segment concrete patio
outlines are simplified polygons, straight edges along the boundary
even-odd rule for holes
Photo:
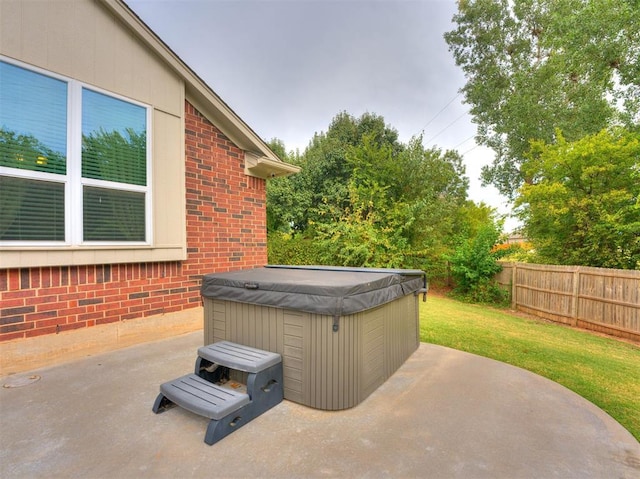
[[[487,478],[640,478],[640,444],[623,428],[600,409],[560,385],[526,371],[488,359],[434,345],[422,344],[400,369],[365,401],[351,409],[333,412],[312,409],[286,400],[212,447],[202,442],[208,420],[177,408],[157,416],[150,411],[160,384],[192,370],[197,348],[203,344],[201,331],[166,340],[145,344],[15,376],[0,377],[0,478],[179,478],[186,477],[227,478],[382,477]]]

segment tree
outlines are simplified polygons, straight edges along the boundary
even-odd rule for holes
[[[291,163],[302,167],[302,171],[294,176],[269,180],[267,187],[267,227],[269,232],[305,232],[309,226],[321,220],[327,212],[327,205],[336,205],[342,208],[347,207],[349,194],[347,187],[352,171],[346,159],[347,150],[351,147],[359,145],[365,135],[370,135],[376,144],[390,145],[394,151],[402,148],[396,131],[385,124],[383,117],[367,112],[357,119],[344,111],[334,117],[326,132],[316,133],[309,143],[303,154],[287,153],[284,143],[277,139],[272,139],[269,145],[281,158]]]
[[[305,218],[311,202],[311,192],[303,186],[304,173],[299,173],[291,177],[283,177],[271,179],[267,183],[267,232],[281,232],[285,233],[294,230],[300,229],[301,225],[305,223]],[[282,160],[298,166],[302,163],[300,155],[296,152],[287,153],[284,143],[278,139],[274,138],[268,144],[272,151],[278,155]]]
[[[324,215],[317,223],[315,231],[322,246],[322,258],[324,262],[346,266],[402,267],[410,250],[410,246],[407,233],[415,219],[413,204],[399,194],[397,183],[402,177],[402,167],[390,144],[380,144],[374,133],[367,133],[360,144],[348,148],[345,159],[351,173],[346,187],[348,194],[348,202],[346,206],[339,204],[325,203],[323,210]]]
[[[448,248],[452,243],[449,239],[464,227],[462,221],[461,210],[467,202],[468,180],[462,158],[456,151],[443,151],[437,148],[424,149],[421,136],[411,139],[406,149],[400,156],[402,167],[400,175],[395,179],[404,197],[420,200],[421,207],[418,218],[411,232],[411,242],[416,245],[421,245],[432,252]]]
[[[595,133],[612,124],[633,125],[640,121],[640,8],[636,0],[515,0],[459,0],[457,13],[453,18],[458,27],[444,35],[458,65],[464,70],[467,80],[462,90],[478,128],[477,142],[493,149],[496,154],[493,164],[483,169],[483,182],[494,184],[500,192],[513,199],[521,184],[529,180],[520,168],[533,140],[553,143],[555,129],[560,128],[568,142]]]
[[[527,237],[532,241],[540,260],[557,264],[568,264],[640,270],[640,133],[621,130],[605,130],[574,142],[567,141],[558,131],[556,144],[534,142],[524,168],[532,183],[523,185],[517,204]]]
[[[462,227],[460,209],[465,204],[468,184],[461,158],[457,153],[448,151],[443,153],[437,149],[423,149],[421,138],[413,138],[408,145],[396,150],[389,144],[378,144],[374,135],[365,135],[360,145],[348,149],[346,157],[351,173],[347,189],[349,196],[348,206],[326,203],[323,217],[316,224],[316,232],[321,240],[325,254],[322,260],[351,266],[360,265],[384,267],[424,267],[427,262],[436,263],[442,260],[441,255],[453,244],[452,235]]]
[[[300,204],[304,205],[304,209],[294,223],[294,230],[305,231],[310,225],[322,221],[327,213],[327,205],[338,207],[341,211],[349,205],[349,195],[348,186],[353,170],[353,165],[347,162],[347,153],[350,148],[360,146],[367,135],[375,145],[389,147],[394,154],[404,148],[398,140],[398,134],[396,130],[386,125],[383,117],[370,113],[363,114],[359,119],[345,112],[341,112],[333,119],[326,132],[316,133],[300,159],[301,173],[292,176],[290,180],[297,195],[295,201]]]
[[[280,155],[302,167],[300,174],[269,182],[267,202],[269,225],[269,262],[279,263],[306,264],[312,263],[357,266],[420,268],[428,270],[431,278],[445,278],[447,273],[446,257],[463,237],[467,239],[479,230],[475,222],[472,228],[466,226],[470,217],[479,218],[486,212],[481,206],[476,213],[467,199],[468,181],[461,155],[454,151],[442,151],[437,148],[424,149],[421,137],[414,137],[406,144],[398,142],[395,130],[385,124],[383,118],[373,114],[366,114],[357,119],[343,112],[335,117],[326,133],[316,134],[303,154],[298,157],[286,156],[284,145],[277,142],[271,145]]]

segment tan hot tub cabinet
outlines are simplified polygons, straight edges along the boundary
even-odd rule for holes
[[[226,340],[282,355],[284,375],[284,398],[318,409],[337,410],[352,407],[361,402],[397,370],[419,346],[419,297],[421,292],[426,300],[427,282],[425,272],[418,270],[323,267],[269,266],[255,269],[204,275],[201,293],[204,304],[204,344]]]

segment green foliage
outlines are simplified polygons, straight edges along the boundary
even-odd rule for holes
[[[544,262],[627,269],[640,269],[640,158],[640,133],[604,130],[571,143],[558,131],[556,144],[532,143],[532,150],[524,167],[532,181],[521,188],[521,196],[517,203],[520,217],[524,223],[526,235],[533,243],[540,262]]]
[[[394,183],[401,175],[401,167],[394,157],[392,145],[378,143],[375,135],[370,133],[364,136],[360,145],[348,147],[345,156],[345,164],[349,167],[350,177],[346,185],[347,196],[346,205],[333,203],[326,201],[321,205],[319,218],[314,223],[314,229],[323,251],[322,260],[327,263],[348,266],[373,266],[398,267],[402,264],[409,245],[406,236],[406,231],[414,221],[410,205],[406,204],[398,194]]]
[[[534,250],[526,254],[528,259],[541,262],[623,268],[639,268],[638,154],[631,140],[619,141],[604,137],[603,129],[623,126],[629,132],[638,131],[640,119],[640,7],[636,1],[585,0],[559,0],[552,2],[541,0],[466,0],[458,3],[458,13],[453,17],[457,27],[444,35],[458,65],[464,70],[467,80],[463,91],[478,127],[478,142],[497,152],[493,165],[483,168],[483,180],[516,202],[528,236],[534,244]]]
[[[537,255],[530,242],[525,243],[518,243],[511,245],[504,257],[501,258],[502,261],[512,262],[531,263],[544,263],[539,260]]]
[[[497,261],[504,255],[504,251],[495,249],[500,237],[500,226],[495,223],[486,223],[479,228],[476,235],[470,238],[465,238],[450,257],[451,273],[455,282],[454,294],[468,301],[490,303],[494,302],[501,303],[506,299],[506,294],[493,280],[494,276],[503,268]]]
[[[302,225],[306,223],[305,217],[311,203],[311,191],[305,187],[304,178],[304,171],[291,177],[274,178],[267,182],[267,231],[272,232],[280,232],[285,233],[295,230],[300,230]],[[269,143],[269,147],[284,161],[299,166],[302,162],[299,153],[287,153],[283,141],[273,138]]]
[[[267,200],[270,262],[298,264],[322,264],[423,269],[428,272],[432,283],[446,283],[449,271],[446,256],[451,253],[459,236],[472,237],[493,212],[484,205],[477,207],[467,199],[468,181],[461,156],[455,151],[442,151],[436,148],[425,149],[420,137],[413,138],[406,144],[398,143],[396,131],[386,125],[381,117],[368,113],[357,119],[341,112],[332,122],[327,132],[315,136],[302,155],[286,154],[282,142],[272,141],[272,148],[289,161],[302,167],[302,173],[286,178],[269,181]]]
[[[501,193],[513,198],[526,176],[520,168],[532,140],[553,142],[555,128],[560,128],[570,142],[615,123],[629,125],[638,124],[640,108],[640,11],[637,2],[602,0],[558,0],[551,2],[540,0],[466,0],[458,2],[458,12],[453,19],[457,27],[444,35],[456,62],[464,70],[467,80],[463,91],[478,127],[477,141],[497,152],[494,163],[483,170],[483,180],[495,185]]]
[[[342,216],[336,221],[321,223],[317,226],[318,237],[323,253],[323,262],[345,266],[386,267],[397,268],[404,266],[406,257],[412,252],[406,234],[414,219],[410,206],[401,202],[389,202],[385,196],[387,189],[374,183],[365,190],[357,188],[352,184],[350,188],[350,207],[345,209]]]
[[[267,190],[268,231],[293,231],[302,233],[323,219],[327,213],[325,205],[331,205],[343,210],[349,203],[349,195],[348,186],[352,172],[352,167],[347,161],[346,156],[349,148],[361,144],[364,136],[368,134],[376,145],[387,145],[395,152],[403,147],[397,140],[397,131],[385,125],[383,118],[367,112],[357,119],[345,112],[341,112],[332,121],[327,131],[315,134],[302,155],[290,153],[283,155],[285,148],[281,141],[274,139],[269,145],[284,159],[303,168],[301,172],[293,176],[270,181]]]
[[[333,119],[326,133],[316,134],[305,151],[302,164],[303,170],[298,182],[311,194],[310,203],[306,211],[306,216],[299,228],[303,230],[310,225],[324,221],[327,211],[327,204],[344,211],[349,205],[349,186],[354,166],[347,158],[348,149],[361,145],[365,136],[369,138],[371,143],[377,147],[396,151],[402,148],[397,139],[397,131],[385,125],[383,117],[367,113],[357,119],[343,111]]]
[[[482,228],[487,228],[499,227],[503,219],[497,215],[496,210],[482,202],[477,204],[469,200],[461,207],[459,214],[461,215],[461,226],[456,237],[456,246],[459,242],[460,238],[474,238]]]
[[[276,231],[268,234],[268,260],[269,264],[309,265],[323,264],[321,258],[321,250],[318,242],[312,238],[308,238],[301,234],[293,234]]]
[[[463,211],[467,203],[468,180],[465,175],[465,168],[460,155],[455,151],[442,151],[436,148],[424,149],[421,136],[411,139],[406,149],[399,155],[398,160],[402,166],[395,181],[398,186],[399,196],[412,203],[415,213],[415,221],[408,234],[411,243],[419,250],[439,254],[443,250],[448,250],[453,244],[453,237],[465,228],[465,224]]]

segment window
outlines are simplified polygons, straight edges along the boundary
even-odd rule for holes
[[[75,81],[0,60],[0,242],[6,245],[18,245],[146,244],[150,244],[150,202],[148,138],[150,112],[147,106],[98,91]]]

